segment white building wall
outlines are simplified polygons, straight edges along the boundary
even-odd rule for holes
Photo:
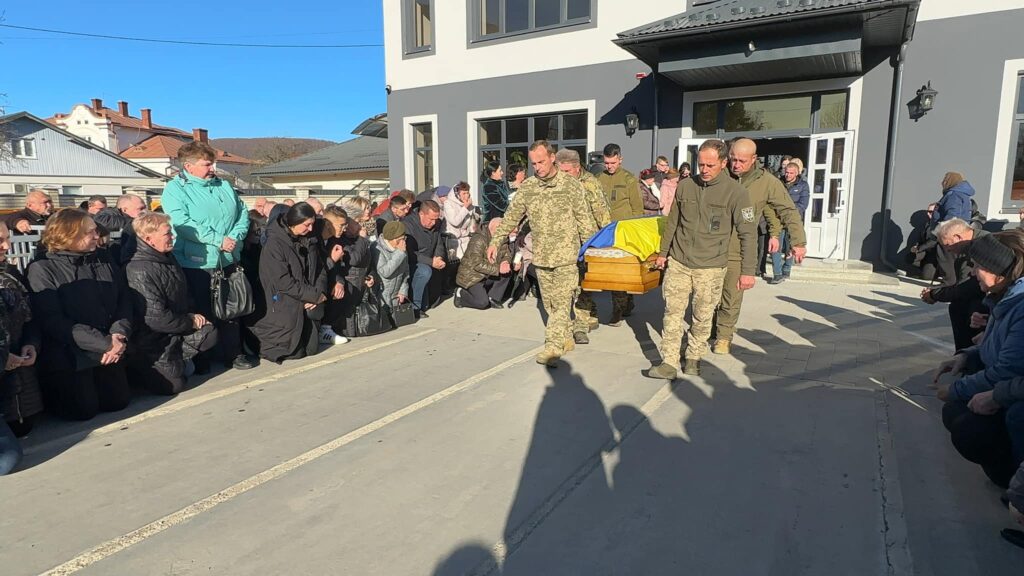
[[[434,54],[404,58],[401,0],[384,0],[384,23],[386,82],[394,91],[443,84],[633,59],[630,54],[613,43],[618,33],[684,12],[689,2],[667,2],[663,0],[597,0],[596,26],[581,25],[553,33],[538,33],[469,44],[468,3],[464,0],[434,0]]]
[[[918,22],[1001,11],[1019,9],[1024,7],[1022,0],[922,0],[918,16]]]
[[[60,126],[67,131],[96,145],[115,152],[120,152],[115,149],[114,136],[110,129],[109,123],[106,119],[95,116],[88,106],[80,104],[73,107],[70,113],[60,121]]]

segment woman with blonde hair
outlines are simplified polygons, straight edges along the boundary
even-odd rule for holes
[[[97,250],[98,236],[95,222],[88,213],[74,209],[62,209],[49,218],[41,240],[47,252],[46,258],[34,261],[27,269],[28,280],[33,293],[30,301],[42,331],[42,344],[38,369],[46,404],[62,417],[87,421],[101,411],[116,411],[128,406],[130,391],[123,361],[128,339],[132,333],[132,312],[128,289],[124,277],[109,260],[105,252]]]
[[[347,213],[348,217],[359,225],[361,229],[359,235],[368,239],[376,236],[376,224],[370,215],[370,211],[371,204],[368,199],[360,196],[352,196],[341,199],[338,203],[338,206]]]

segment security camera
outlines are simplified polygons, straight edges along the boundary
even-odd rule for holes
[[[391,94],[392,90],[392,89],[389,83],[385,87],[386,94],[389,95]]]

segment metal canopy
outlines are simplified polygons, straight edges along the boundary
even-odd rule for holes
[[[351,133],[358,136],[367,136],[383,138],[388,138],[388,132],[387,113],[383,113],[374,116],[360,123]]]
[[[856,75],[864,73],[866,54],[889,51],[912,38],[919,0],[743,0],[725,0],[696,8],[677,16],[621,33],[614,42],[687,90],[793,81]]]

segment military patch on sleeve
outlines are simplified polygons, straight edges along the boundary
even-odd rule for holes
[[[743,217],[746,222],[750,223],[754,222],[754,211],[753,207],[744,207],[741,211]]]

